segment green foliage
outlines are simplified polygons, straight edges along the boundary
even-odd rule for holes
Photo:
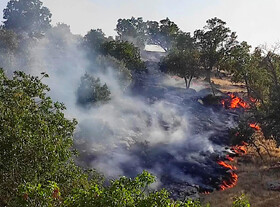
[[[257,48],[251,55],[249,52],[250,47],[244,42],[239,45],[237,45],[231,49],[229,54],[230,58],[228,58],[229,66],[232,76],[232,80],[236,82],[244,82],[248,92],[248,96],[255,99],[255,100],[250,109],[251,117],[249,121],[258,122],[261,126],[262,130],[267,138],[271,138],[271,135],[280,144],[280,132],[279,130],[280,126],[279,111],[280,95],[279,91],[280,71],[280,56],[273,51]]]
[[[250,207],[250,204],[247,198],[243,193],[240,197],[236,198],[236,199],[233,203],[232,207]]]
[[[195,50],[196,48],[195,39],[192,37],[191,37],[190,33],[180,32],[179,32],[174,41],[174,48],[176,48],[178,50],[183,51],[188,50],[192,51],[190,50]]]
[[[133,179],[123,177],[111,182],[110,186],[104,187],[101,185],[93,184],[87,188],[74,188],[70,194],[63,196],[58,185],[54,182],[50,182],[45,185],[37,184],[33,185],[29,183],[20,186],[20,195],[14,203],[15,205],[22,206],[47,206],[82,207],[101,206],[124,207],[124,206],[131,207],[144,207],[148,206],[161,207],[184,207],[201,207],[200,201],[195,201],[189,200],[185,202],[175,201],[169,198],[169,194],[166,190],[156,191],[149,191],[148,186],[155,181],[155,177],[145,171],[144,171]]]
[[[87,73],[81,78],[81,83],[77,91],[77,100],[78,104],[80,104],[86,106],[89,104],[104,103],[110,100],[110,94],[111,94],[106,84],[105,84],[102,86],[99,78],[95,78]]]
[[[126,66],[129,70],[141,70],[145,69],[145,65],[143,61],[141,60],[140,55],[139,49],[132,44],[132,43],[120,41],[108,41],[110,42],[105,42],[102,46],[102,50],[104,55],[109,55],[119,60],[124,62]]]
[[[235,33],[231,33],[230,29],[224,25],[227,23],[215,17],[211,19],[207,20],[207,23],[203,30],[196,30],[194,34],[195,38],[196,38],[198,47],[201,54],[201,61],[202,65],[206,71],[206,80],[211,84],[211,77],[210,79],[211,72],[214,67],[219,68],[219,64],[222,60],[224,56],[227,49],[231,47],[231,45],[235,43],[235,37],[236,39]]]
[[[12,203],[15,206],[23,206],[21,207],[27,206],[25,207],[32,206],[48,207],[53,206],[59,206],[61,203],[60,199],[61,197],[60,189],[59,188],[55,182],[48,182],[48,184],[44,186],[40,184],[33,184],[29,183],[23,184],[19,186],[19,195],[16,200]]]
[[[7,5],[7,9],[4,9],[4,14],[3,18],[5,19],[4,24],[4,28],[12,30],[20,33],[25,32],[32,36],[37,35],[35,36],[41,35],[48,29],[52,26],[50,25],[51,19],[51,14],[48,8],[44,7],[42,2],[39,0],[10,0]]]
[[[147,37],[146,33],[147,29],[146,23],[144,22],[142,17],[136,18],[132,17],[131,19],[119,19],[117,24],[116,29],[118,35],[119,40],[124,41],[128,41],[134,43],[137,47],[142,48],[144,48]]]
[[[119,19],[116,28],[118,35],[118,39],[124,41],[128,41],[133,43],[139,48],[143,49],[146,43],[149,44],[155,44],[160,46],[166,51],[171,50],[172,46],[177,34],[179,33],[179,29],[177,25],[168,18],[164,19],[159,22],[155,21],[148,21],[144,22],[142,17],[136,18],[132,17],[131,19]]]
[[[27,75],[22,72],[15,72],[13,78],[9,79],[4,75],[3,71],[0,71],[0,146],[2,150],[0,152],[0,177],[2,178],[0,184],[0,201],[5,203],[15,194],[18,186],[25,182],[30,182],[34,181],[43,183],[47,180],[53,180],[57,182],[67,179],[73,175],[68,176],[60,174],[65,168],[71,166],[73,172],[77,170],[72,165],[71,158],[73,154],[70,148],[73,142],[72,137],[75,126],[77,122],[68,120],[64,116],[62,112],[65,108],[63,104],[56,102],[55,103],[45,94],[49,90],[46,85],[42,84],[39,78]],[[42,77],[48,77],[44,73]]]
[[[93,30],[92,28],[84,37],[84,42],[83,44],[93,52],[99,53],[101,52],[102,44],[107,40],[104,33],[103,33],[101,29]]]
[[[189,88],[190,86],[191,81],[193,77],[198,77],[200,74],[199,60],[199,56],[198,52],[193,50],[192,51],[188,50],[184,50],[186,51],[173,51],[171,52],[161,61],[160,66],[161,70],[165,71],[168,73],[184,78],[186,83],[186,88]]]
[[[178,26],[168,18],[161,20],[160,23],[159,35],[156,41],[158,41],[158,45],[159,45],[166,51],[170,50],[172,47],[173,42],[176,37],[177,33],[178,35],[179,30]]]
[[[232,79],[233,82],[241,82],[246,83],[246,82],[248,78],[248,68],[250,63],[251,57],[250,50],[251,46],[246,43],[248,42],[243,42],[241,43],[236,45],[231,48],[226,55],[225,59],[226,65],[225,63],[224,68],[230,71],[232,75],[231,79]]]

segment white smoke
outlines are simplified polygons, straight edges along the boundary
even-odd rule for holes
[[[178,160],[198,164],[205,159],[200,153],[211,153],[222,150],[220,146],[213,144],[209,139],[213,131],[195,131],[193,121],[198,119],[191,112],[191,95],[186,93],[176,81],[159,73],[151,74],[152,78],[151,82],[157,85],[147,85],[147,87],[155,87],[157,96],[162,91],[162,98],[149,98],[124,91],[113,68],[108,68],[107,73],[102,72],[92,64],[92,60],[88,59],[86,52],[80,47],[81,37],[72,35],[68,30],[53,29],[47,35],[32,46],[28,47],[30,61],[25,71],[33,75],[39,76],[41,72],[47,72],[50,77],[42,80],[51,88],[50,95],[54,101],[62,102],[67,106],[66,114],[67,118],[76,118],[79,122],[75,134],[75,141],[81,153],[81,161],[110,177],[117,177],[126,173],[124,168],[134,168],[129,170],[139,174],[144,168],[140,157],[145,155],[145,150],[155,150],[148,155],[163,151]],[[76,94],[81,78],[88,70],[101,80],[101,82],[107,84],[112,94],[111,100],[105,104],[87,109],[79,107],[76,103]],[[159,177],[166,173],[167,167],[170,175],[186,182],[193,183],[200,182],[199,175],[187,175],[173,164],[163,162],[166,166],[161,163],[156,163],[148,169]],[[209,116],[215,117],[215,122],[219,124],[219,117],[209,110]],[[133,150],[142,145],[141,150],[134,154]],[[197,89],[201,86],[197,85]]]

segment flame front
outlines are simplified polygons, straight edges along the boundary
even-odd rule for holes
[[[232,177],[228,180],[224,180],[221,185],[220,188],[222,191],[227,189],[232,188],[237,184],[238,179],[238,175],[236,173],[232,172],[230,172],[231,176]]]
[[[246,154],[247,153],[247,149],[245,145],[240,145],[242,146],[237,145],[236,146],[232,146],[231,148],[235,153],[239,155]]]
[[[225,190],[231,188],[233,188],[237,183],[238,179],[238,175],[234,172],[233,171],[238,169],[234,166],[229,164],[224,161],[218,161],[217,163],[228,170],[230,170],[230,178],[222,181],[222,183],[220,186],[220,190]],[[233,93],[228,93],[229,99],[222,100],[221,103],[223,107],[233,109],[238,108],[242,108],[247,109],[251,106],[247,103],[245,101],[238,97]],[[243,155],[247,153],[247,149],[248,143],[242,141],[241,145],[236,145],[231,147],[232,152],[233,151],[238,155]],[[257,130],[260,130],[260,127],[256,124],[250,124],[250,128],[251,127]],[[227,160],[230,162],[234,161],[233,157],[229,156],[231,155],[226,155],[225,160]],[[239,136],[239,132],[236,132],[235,136]]]
[[[217,162],[219,165],[232,170],[236,170],[237,168],[234,166],[228,164],[223,161],[219,161]]]

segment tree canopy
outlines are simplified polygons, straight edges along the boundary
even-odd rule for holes
[[[236,39],[235,33],[231,33],[230,29],[226,26],[226,22],[222,21],[222,20],[215,17],[211,19],[207,20],[206,25],[202,30],[197,30],[194,32],[194,36],[196,39],[198,48],[201,54],[201,59],[202,65],[206,72],[206,79],[211,85],[211,72],[214,67],[218,67],[218,65],[223,58],[227,48],[229,48],[234,42],[235,37]]]
[[[153,44],[161,46],[166,52],[171,49],[174,40],[179,31],[178,26],[172,21],[168,18],[160,20],[160,22],[154,21],[143,21],[143,17],[136,18],[132,17],[131,19],[119,19],[116,28],[118,35],[119,40],[128,41],[133,43],[137,46],[142,49],[144,48],[145,44]]]
[[[102,46],[107,39],[106,39],[105,35],[101,29],[91,29],[84,37],[84,45],[88,48],[93,52],[100,53],[102,48]]]
[[[145,65],[143,61],[142,61],[140,57],[140,53],[139,49],[132,44],[132,43],[120,41],[108,41],[110,42],[105,42],[102,46],[102,53],[105,55],[109,55],[116,58],[117,59],[124,62],[127,68],[131,70],[141,70],[145,69]]]
[[[24,32],[32,36],[36,35],[42,35],[45,31],[51,27],[50,23],[52,14],[50,12],[48,8],[43,6],[43,3],[39,0],[10,0],[7,5],[7,6],[4,10],[4,17],[3,15],[4,23],[4,28],[12,30],[18,33],[22,33]]]
[[[201,72],[199,64],[199,53],[195,51],[185,50],[187,51],[176,51],[176,50],[169,53],[160,64],[160,68],[171,74],[176,75],[182,78],[184,78],[186,85],[186,89],[190,88],[191,80],[192,82],[193,77],[197,77],[199,76]]]

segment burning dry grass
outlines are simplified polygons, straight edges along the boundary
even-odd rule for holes
[[[254,135],[254,144],[247,146],[248,154],[241,157],[234,161],[234,165],[237,166],[237,173],[239,178],[236,187],[228,189],[224,191],[217,191],[212,193],[208,195],[203,195],[203,199],[205,203],[209,202],[211,206],[218,207],[223,207],[232,206],[232,203],[235,197],[239,196],[243,193],[246,194],[250,201],[252,207],[280,207],[280,193],[276,191],[272,191],[267,188],[267,183],[271,181],[275,181],[280,179],[280,148],[278,148],[274,140],[265,140],[262,135],[261,131],[257,131]]]

